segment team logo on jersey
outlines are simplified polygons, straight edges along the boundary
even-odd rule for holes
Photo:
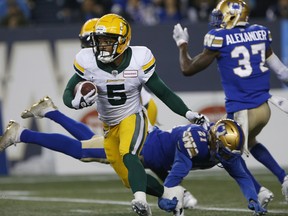
[[[136,70],[131,71],[133,70],[127,70],[129,71],[124,71],[123,76],[126,78],[134,78],[138,76],[138,71]]]

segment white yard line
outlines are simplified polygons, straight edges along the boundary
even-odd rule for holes
[[[132,203],[123,201],[103,200],[86,199],[68,198],[60,198],[52,197],[48,198],[40,197],[18,196],[11,196],[7,195],[7,196],[1,198],[3,199],[16,200],[27,201],[48,202],[63,202],[78,203],[103,204],[107,205],[108,204],[115,205],[119,205],[130,206],[131,204]],[[198,210],[211,211],[217,211],[238,212],[251,212],[253,211],[247,209],[229,208],[222,208],[203,206],[198,206],[194,209]],[[288,215],[288,210],[282,210],[278,209],[280,210],[268,210],[269,214],[286,215]],[[157,207],[157,205],[153,204],[150,205],[153,206]]]

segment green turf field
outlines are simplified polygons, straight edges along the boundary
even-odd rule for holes
[[[83,175],[79,176],[28,176],[6,177],[0,177],[0,216],[80,216],[104,215],[122,216],[137,215],[131,211],[130,202],[132,199],[132,194],[128,189],[124,188],[115,175]],[[184,186],[191,191],[198,200],[198,208],[184,211],[186,216],[241,216],[252,215],[252,212],[246,208],[247,204],[238,187],[234,181],[223,171],[219,169],[216,171],[192,171],[185,181]],[[288,205],[284,200],[280,186],[275,177],[265,171],[254,171],[256,178],[266,187],[273,191],[275,197],[273,201],[269,206],[270,211],[268,215],[288,215]],[[152,207],[153,216],[172,215],[157,208],[157,199],[149,196],[148,200]]]

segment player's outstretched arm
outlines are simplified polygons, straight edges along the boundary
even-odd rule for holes
[[[178,22],[178,24],[174,26],[173,35],[173,39],[174,39],[179,50],[179,61],[181,70],[184,76],[191,76],[203,70],[209,66],[219,54],[218,52],[205,49],[200,53],[194,57],[192,58],[189,54],[188,50],[189,46],[188,45],[189,37],[187,28],[183,29],[181,25]]]
[[[183,100],[170,89],[160,78],[155,72],[146,83],[146,86],[164,103],[174,112],[184,117],[190,121],[192,123],[200,124],[202,125],[206,125],[206,120],[209,120],[203,116],[203,115],[196,112],[191,111],[186,105]]]

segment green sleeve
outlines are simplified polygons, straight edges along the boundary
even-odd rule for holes
[[[161,79],[155,72],[154,73],[146,83],[145,85],[164,103],[174,112],[184,117],[186,113],[189,109],[180,97],[173,92]]]
[[[76,74],[74,74],[70,79],[67,84],[63,94],[63,101],[66,106],[70,108],[74,108],[71,103],[74,98],[74,92],[75,86],[81,81],[85,81],[81,77]]]

